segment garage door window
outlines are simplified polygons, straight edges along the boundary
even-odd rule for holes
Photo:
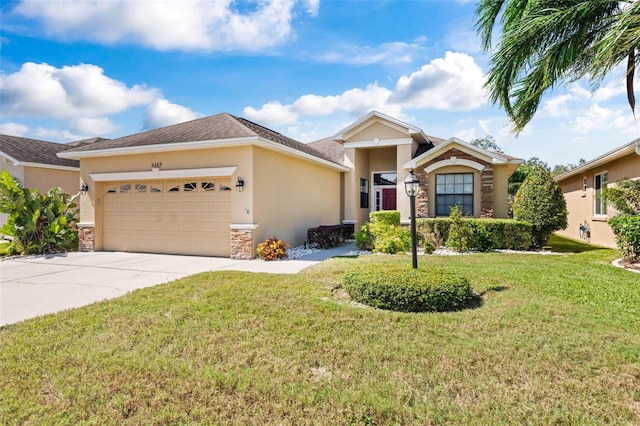
[[[145,182],[139,183],[125,183],[107,187],[106,194],[136,194],[161,193],[165,192],[170,193],[177,193],[231,191],[231,187],[228,181],[208,181],[199,181],[156,183],[149,183]]]

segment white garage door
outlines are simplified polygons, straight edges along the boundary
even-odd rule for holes
[[[230,253],[231,195],[231,179],[210,179],[199,179],[151,182],[138,181],[105,183],[104,200],[104,250],[139,252],[199,255],[228,257]]]

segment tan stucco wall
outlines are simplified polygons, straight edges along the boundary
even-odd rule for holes
[[[346,148],[345,153],[349,161],[353,166],[353,170],[349,172],[345,173],[345,189],[344,193],[345,201],[345,210],[344,219],[349,220],[355,220],[355,230],[358,231],[364,222],[368,220],[371,207],[371,200],[368,208],[360,208],[360,178],[369,180],[369,200],[372,193],[371,187],[372,183],[372,179],[370,167],[370,150],[366,149],[362,149]]]
[[[558,232],[558,234],[572,238],[579,238],[579,227],[586,221],[591,231],[590,243],[607,247],[615,248],[616,246],[614,234],[606,221],[607,217],[615,216],[615,210],[609,205],[606,217],[594,215],[595,203],[594,176],[606,172],[609,186],[625,178],[635,179],[640,177],[640,156],[631,154],[603,165],[586,170],[580,174],[558,182],[562,189],[567,203],[568,217],[568,227],[564,230]],[[587,189],[583,194],[583,180],[586,176]]]
[[[493,165],[493,185],[494,183],[493,194],[494,210],[493,217],[498,218],[509,218],[508,205],[508,180],[510,176],[508,165]]]
[[[253,163],[252,146],[231,148],[213,148],[209,149],[154,153],[91,158],[81,160],[81,177],[87,184],[89,188],[87,195],[80,197],[80,224],[95,224],[95,250],[102,250],[103,244],[103,216],[102,205],[105,187],[109,183],[99,183],[92,181],[90,173],[103,173],[137,171],[151,171],[151,163],[162,162],[161,170],[168,170],[223,167],[238,167],[231,180],[233,186],[239,175],[247,182],[245,191],[240,193],[234,190],[232,194],[232,223],[247,224],[254,224],[252,186],[253,178],[252,161]]]
[[[253,187],[254,221],[260,226],[256,229],[254,240],[256,244],[274,236],[287,242],[293,247],[306,242],[307,229],[321,225],[333,225],[340,224],[341,188],[341,172],[319,165],[258,147],[253,149],[253,162],[254,168],[253,179],[245,184]]]
[[[378,137],[379,140],[392,139],[407,139],[408,137],[407,133],[402,132],[391,127],[389,127],[389,124],[384,124],[378,121],[380,119],[374,118],[375,122],[369,126],[365,127],[369,122],[364,123],[351,131],[347,136],[346,142],[371,141]]]
[[[75,195],[79,190],[80,185],[79,176],[79,171],[72,171],[26,166],[24,169],[24,186],[31,188],[36,188],[41,192],[45,192],[54,187],[59,187],[65,192],[70,195]]]

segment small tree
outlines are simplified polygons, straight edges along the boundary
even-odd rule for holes
[[[53,188],[45,194],[23,187],[8,171],[4,170],[0,174],[0,211],[9,215],[7,222],[1,229],[2,233],[11,237],[11,241],[7,249],[7,254],[39,254],[72,250],[76,249],[78,240],[77,233],[73,226],[76,214],[75,205],[72,198],[58,188]]]
[[[640,180],[635,180],[625,179],[608,188],[604,191],[603,196],[620,213],[609,219],[608,222],[616,237],[616,241],[626,261],[633,262],[640,260]]]
[[[608,187],[604,192],[603,196],[608,202],[612,204],[615,209],[622,214],[633,215],[640,216],[640,179],[635,180],[625,179],[624,180],[617,182],[615,186]]]
[[[513,207],[515,220],[522,220],[531,223],[533,228],[532,247],[539,248],[545,245],[550,235],[555,231],[565,229],[567,225],[567,212],[566,203],[561,189],[552,177],[547,169],[537,166],[527,177],[522,184],[516,195]]]

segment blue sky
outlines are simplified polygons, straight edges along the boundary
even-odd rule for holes
[[[586,80],[558,87],[544,98],[535,118],[518,137],[512,133],[505,113],[488,103],[483,87],[488,58],[481,50],[474,29],[474,1],[358,1],[286,0],[234,2],[226,0],[118,0],[78,1],[36,0],[0,1],[0,133],[61,142],[97,136],[112,138],[225,111],[249,119],[306,143],[330,136],[374,109],[419,127],[428,134],[444,138],[455,136],[467,141],[490,134],[507,154],[525,158],[538,157],[551,166],[589,160],[640,137],[640,123],[634,120],[627,103],[621,66],[594,92]]]

